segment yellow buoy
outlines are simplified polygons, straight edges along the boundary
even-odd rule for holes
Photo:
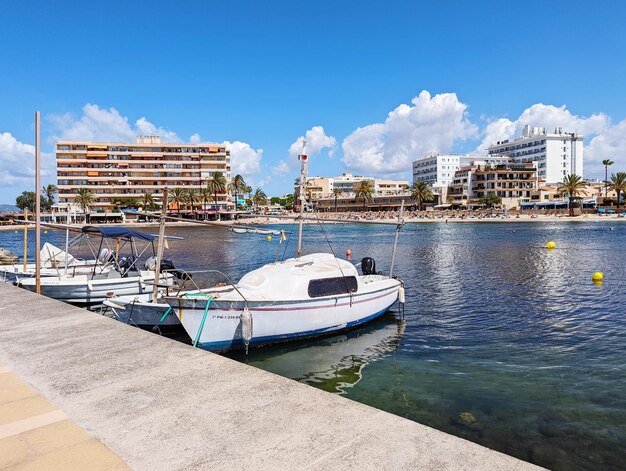
[[[595,272],[592,276],[592,281],[595,282],[602,282],[603,280],[603,272]]]
[[[545,246],[546,249],[555,249],[556,247],[556,246],[555,242],[551,241],[549,241]]]
[[[270,235],[268,235],[266,239],[268,240],[266,241],[271,241],[272,240],[272,236]]]
[[[45,232],[44,230],[44,234],[47,234],[48,233],[47,229]]]

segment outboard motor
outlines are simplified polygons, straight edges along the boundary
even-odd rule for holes
[[[366,257],[362,259],[361,263],[361,267],[363,275],[372,275],[376,274],[376,267],[375,260],[370,257]]]
[[[123,256],[118,261],[119,272],[120,270],[124,277],[125,275],[126,277],[128,270],[129,272],[132,266],[132,270],[137,270],[134,257],[131,256],[127,257]]]
[[[161,271],[168,270],[174,270],[175,268],[174,264],[172,260],[162,259],[160,265],[160,269]]]

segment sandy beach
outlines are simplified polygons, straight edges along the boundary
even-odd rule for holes
[[[571,217],[565,214],[551,214],[547,215],[534,213],[522,214],[511,214],[507,216],[500,214],[491,215],[487,214],[458,215],[439,213],[423,212],[419,215],[411,213],[405,214],[404,222],[408,224],[435,223],[487,223],[542,222],[625,222],[626,218],[617,214],[606,215],[594,214],[584,214]],[[328,224],[362,223],[373,224],[397,224],[397,214],[387,213],[380,215],[376,213],[307,213],[304,223],[309,224],[323,223]],[[166,223],[167,227],[200,227],[204,225],[217,227],[222,226],[272,225],[284,225],[296,220],[297,216],[289,214],[281,217],[271,216],[258,216],[234,220],[212,221],[171,221]],[[124,225],[139,228],[154,228],[159,226],[158,222],[128,222]],[[0,231],[18,231],[23,230],[24,225],[0,225]],[[96,226],[109,226],[113,223],[89,224]],[[80,228],[86,224],[75,224],[71,227]],[[29,228],[34,231],[34,224]]]

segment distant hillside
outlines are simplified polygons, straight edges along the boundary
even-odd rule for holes
[[[19,210],[16,206],[8,204],[0,204],[0,212],[10,212],[19,211]]]

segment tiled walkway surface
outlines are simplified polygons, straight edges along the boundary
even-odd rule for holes
[[[65,413],[58,409],[36,390],[29,385],[7,367],[0,363],[0,470],[41,470],[52,471],[87,470],[118,471],[131,469],[119,457],[67,417]]]

